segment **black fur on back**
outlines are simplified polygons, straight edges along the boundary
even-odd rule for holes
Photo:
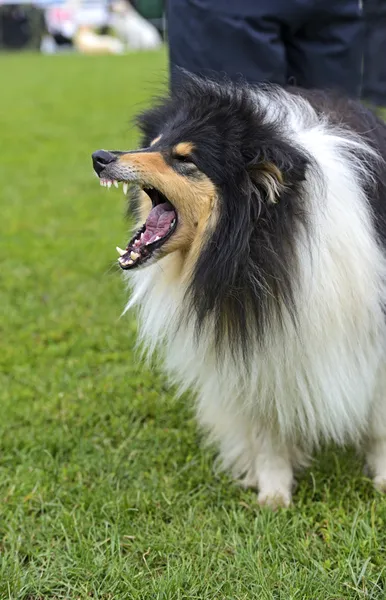
[[[327,115],[330,123],[346,128],[360,135],[380,156],[383,160],[376,162],[372,165],[374,180],[369,186],[364,183],[369,203],[371,207],[375,226],[382,246],[386,249],[386,124],[370,110],[359,102],[345,98],[334,92],[325,92],[317,90],[304,90],[296,87],[287,89],[295,95],[299,95],[308,100],[318,115]]]
[[[218,225],[205,242],[194,272],[187,299],[191,310],[195,313],[198,334],[202,333],[211,316],[215,325],[215,335],[218,350],[231,348],[235,356],[241,352],[247,358],[251,342],[261,341],[272,320],[281,320],[283,310],[288,311],[296,323],[295,287],[297,283],[297,267],[295,244],[300,227],[308,231],[307,204],[304,191],[304,182],[310,169],[316,169],[312,157],[283,136],[280,118],[274,123],[267,123],[264,109],[258,107],[248,87],[229,82],[221,83],[187,76],[170,98],[161,100],[137,119],[143,134],[143,147],[148,146],[153,139],[162,133],[162,145],[170,146],[182,141],[191,141],[195,147],[193,158],[199,169],[207,175],[217,188],[220,204],[220,211]],[[284,184],[280,197],[276,203],[269,202],[265,187],[256,172],[267,163],[273,163],[282,173]]]

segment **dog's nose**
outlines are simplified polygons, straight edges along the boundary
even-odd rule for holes
[[[116,155],[110,152],[103,150],[98,150],[92,154],[93,168],[99,176],[100,174],[106,166],[117,159]]]

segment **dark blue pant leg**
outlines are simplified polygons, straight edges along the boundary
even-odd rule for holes
[[[288,75],[294,78],[297,85],[307,88],[336,89],[352,97],[359,97],[361,88],[364,35],[364,22],[359,0],[325,0],[321,2],[314,2],[310,1],[306,3],[312,9],[298,30],[290,32],[287,39]]]
[[[363,82],[362,94],[364,99],[378,106],[386,106],[386,0],[364,0],[365,37],[364,48],[364,59]]]
[[[358,96],[360,91],[363,44],[363,23],[359,0],[168,0],[168,24],[172,85],[178,76],[175,67],[180,66],[197,74],[207,74],[211,72],[225,72],[234,80],[241,75],[250,82],[269,81],[285,85],[291,78],[302,87],[338,88],[351,96]]]
[[[196,74],[225,73],[234,81],[241,77],[252,83],[263,81],[270,81],[282,84],[286,83],[286,66],[285,51],[280,32],[280,24],[276,18],[264,15],[264,11],[270,10],[270,0],[256,0],[244,2],[245,10],[240,9],[240,3],[232,0],[216,0],[212,2],[205,0],[169,0],[167,6],[169,47],[171,68],[171,82],[173,87],[179,76],[176,67],[181,67]]]

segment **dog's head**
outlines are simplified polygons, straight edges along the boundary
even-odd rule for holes
[[[143,134],[141,150],[130,152],[99,150],[93,154],[94,169],[105,186],[119,183],[132,184],[133,194],[139,202],[140,226],[118,260],[122,269],[132,269],[179,251],[189,268],[192,297],[200,323],[212,310],[218,310],[218,324],[225,312],[245,327],[247,303],[258,306],[258,298],[277,292],[279,285],[289,285],[284,253],[289,247],[293,234],[291,228],[303,209],[296,198],[305,175],[308,160],[305,155],[281,135],[279,119],[267,118],[267,110],[259,103],[258,94],[246,86],[217,82],[186,76],[181,86],[174,90],[171,97],[163,100],[138,118],[138,123]]]
[[[172,127],[170,132],[163,132],[146,139],[141,150],[132,152],[100,151],[93,154],[94,167],[104,185],[110,185],[116,182],[133,183],[131,187],[131,198],[139,211],[140,226],[119,259],[120,266],[124,269],[133,269],[151,260],[156,260],[170,253],[177,251],[188,254],[198,238],[202,235],[215,211],[217,196],[216,186],[209,176],[202,170],[201,159],[198,149],[198,144],[189,139],[188,132],[179,132]],[[144,114],[143,119],[152,118]]]

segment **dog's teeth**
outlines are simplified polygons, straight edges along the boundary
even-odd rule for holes
[[[135,260],[141,255],[135,252],[131,251],[130,255],[131,259]]]
[[[124,195],[127,195],[128,189],[128,184],[129,183],[125,182],[123,184],[123,191]]]
[[[149,241],[146,245],[147,246],[156,242],[162,238],[160,236],[156,236],[154,239]]]
[[[115,180],[114,179],[113,184],[117,189],[119,187],[118,182],[119,181]]]
[[[133,264],[133,260],[129,259],[124,259],[121,257],[118,259],[120,264],[123,266],[129,265]]]
[[[107,185],[108,189],[110,189],[112,185],[112,182],[111,181],[107,181]]]
[[[126,251],[117,246],[116,249],[119,255],[122,256],[127,253],[126,252]]]
[[[100,179],[100,186],[103,186],[104,184],[104,180],[102,179]]]

